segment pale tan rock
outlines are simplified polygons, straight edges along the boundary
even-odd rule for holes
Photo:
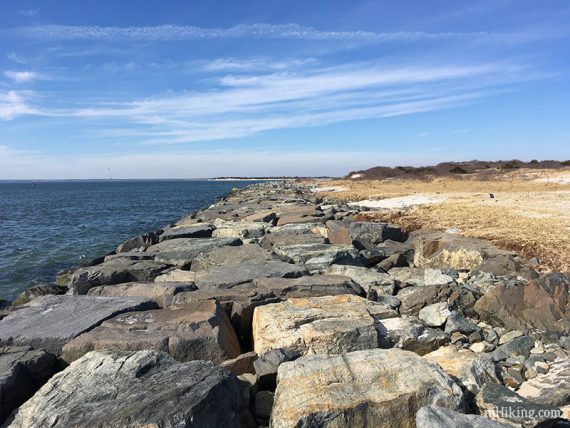
[[[223,238],[240,238],[245,242],[260,239],[264,236],[267,230],[271,227],[269,224],[260,222],[230,222],[216,221],[215,223],[216,229],[212,232],[212,237]]]
[[[451,346],[445,346],[423,356],[427,359],[440,365],[448,375],[450,375],[455,381],[473,394],[477,394],[482,385],[487,382],[500,383],[495,373],[495,366],[492,360],[491,356],[481,356],[470,350]]]
[[[186,270],[176,269],[161,275],[155,278],[155,282],[194,282],[196,274],[197,273]]]
[[[353,295],[337,295],[320,297],[290,299],[284,302],[266,305],[255,308],[253,324],[254,349],[259,355],[272,349],[284,348],[304,354],[323,353],[334,354],[378,347],[378,334],[376,326],[378,320],[396,316],[396,312],[387,306]]]
[[[527,378],[528,380],[522,384],[518,391],[519,395],[537,403],[559,406],[567,404],[570,393],[570,360],[567,358],[552,362],[547,373],[540,374],[531,369],[527,369],[526,373],[532,370],[535,373],[533,378]]]
[[[277,221],[277,217],[274,211],[270,210],[266,210],[262,211],[259,211],[253,214],[244,217],[241,221],[248,222],[261,222],[272,223]]]
[[[438,366],[410,352],[397,349],[371,349],[333,356],[323,355],[310,355],[280,365],[278,371],[278,382],[270,426],[277,428],[308,426],[343,428],[354,427],[415,427],[415,413],[423,406],[432,404],[453,410],[460,410],[462,406],[462,392],[460,387]]]

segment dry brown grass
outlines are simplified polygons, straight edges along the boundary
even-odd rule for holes
[[[394,180],[368,181],[335,180],[326,183],[326,186],[336,186],[348,189],[334,193],[334,197],[339,200],[352,201],[367,199],[379,199],[402,196],[418,193],[438,194],[461,193],[479,193],[483,194],[509,192],[542,192],[569,191],[569,185],[552,182],[538,182],[512,179],[508,180],[494,181],[466,180],[443,178],[431,180],[404,180],[398,179]]]
[[[440,195],[447,197],[446,201],[435,204],[412,207],[401,210],[384,210],[365,213],[364,217],[393,222],[403,226],[409,231],[421,228],[448,229],[457,228],[466,236],[488,240],[501,248],[511,250],[526,258],[536,257],[542,260],[542,269],[566,272],[570,271],[570,185],[556,182],[539,182],[534,180],[557,176],[570,177],[570,168],[553,172],[536,171],[514,172],[488,181],[475,178],[442,178],[429,181],[415,180],[389,180],[367,181],[335,180],[320,185],[344,187],[343,191],[322,193],[321,195],[344,201],[358,201],[366,199],[381,199],[419,194],[431,196]],[[491,192],[496,198],[489,198]]]

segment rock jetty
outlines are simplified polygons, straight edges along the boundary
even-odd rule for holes
[[[60,273],[55,284],[28,289],[0,316],[0,422],[6,427],[332,427],[562,427],[570,405],[570,278],[562,273],[538,274],[522,259],[487,242],[443,231],[419,230],[409,233],[394,224],[356,221],[359,209],[341,202],[319,199],[309,186],[294,182],[267,182],[231,192],[227,197],[163,229],[129,239],[112,252],[84,267]]]

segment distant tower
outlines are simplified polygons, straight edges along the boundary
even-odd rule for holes
[[[109,179],[111,182],[112,178],[111,174],[111,170],[109,167],[108,169]]]

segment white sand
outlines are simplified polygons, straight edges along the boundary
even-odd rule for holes
[[[326,187],[316,187],[311,189],[312,192],[338,192],[348,190],[346,187],[338,186],[332,186]]]
[[[437,196],[416,194],[418,195],[413,195],[401,197],[389,198],[378,200],[364,200],[356,202],[349,202],[349,205],[353,206],[364,207],[371,209],[399,209],[417,205],[432,204],[442,202],[448,198],[447,196],[439,195]]]
[[[537,182],[549,183],[566,184],[570,184],[570,175],[565,175],[567,176],[556,176],[544,178],[540,178],[535,180]]]

